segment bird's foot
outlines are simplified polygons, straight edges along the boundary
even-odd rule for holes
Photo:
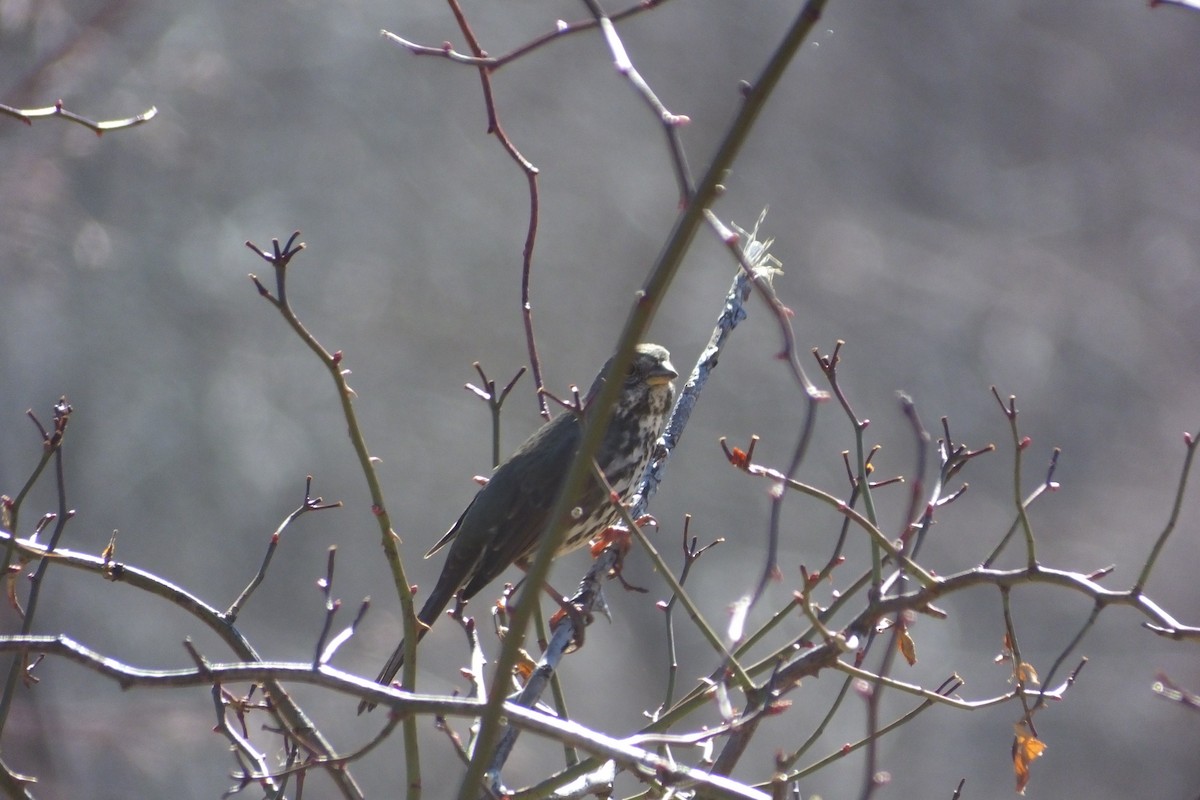
[[[647,593],[647,589],[630,584],[624,577],[622,573],[624,558],[632,548],[632,534],[626,527],[615,525],[607,528],[595,536],[592,541],[590,551],[594,559],[598,558],[610,545],[616,549],[617,557],[613,567],[610,573],[610,577],[616,578],[627,591],[635,591],[641,593]],[[656,518],[648,514],[644,514],[634,520],[639,528],[651,526],[657,529],[658,525]]]
[[[558,598],[560,609],[551,616],[548,624],[552,632],[562,623],[567,620],[571,622],[574,634],[572,640],[563,652],[570,653],[574,652],[583,646],[586,626],[592,622],[592,615],[585,611],[583,607],[567,598]]]

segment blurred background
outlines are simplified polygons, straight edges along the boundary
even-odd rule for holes
[[[335,663],[372,676],[398,639],[398,605],[331,381],[245,275],[271,272],[246,246],[302,230],[308,249],[292,263],[290,300],[325,347],[342,351],[413,581],[429,586],[441,564],[418,557],[457,517],[490,467],[490,416],[464,387],[477,360],[502,383],[527,361],[519,304],[521,251],[528,211],[525,179],[486,131],[478,77],[470,68],[405,53],[378,37],[380,27],[421,43],[465,46],[445,5],[437,0],[260,0],[256,3],[0,0],[0,102],[23,108],[54,103],[99,120],[159,109],[152,123],[101,137],[60,120],[0,121],[0,492],[17,492],[41,453],[28,408],[47,421],[60,394],[74,405],[66,451],[70,548],[98,553],[119,529],[117,558],[155,572],[224,608],[249,581],[278,522],[301,502],[306,473],[319,494],[346,506],[298,520],[238,625],[268,660],[309,660],[323,619],[317,582],[331,544],[339,548],[334,592],[352,608],[371,595],[368,619]],[[917,454],[894,394],[906,390],[935,435],[945,415],[957,440],[1000,449],[967,468],[968,493],[941,513],[923,557],[940,574],[971,568],[986,556],[1013,519],[1010,432],[988,388],[1017,396],[1028,448],[1022,494],[1036,486],[1056,445],[1062,488],[1031,509],[1045,565],[1088,571],[1115,564],[1108,586],[1128,587],[1167,518],[1184,452],[1181,434],[1200,425],[1200,68],[1200,14],[1130,0],[833,2],[729,175],[717,213],[748,228],[764,206],[802,353],[845,340],[841,378],[879,453],[877,477],[911,473]],[[677,215],[678,196],[658,123],[616,73],[599,38],[585,33],[541,49],[493,76],[502,125],[541,173],[542,206],[532,293],[547,386],[585,385],[609,354],[633,297]],[[53,659],[38,668],[41,684],[21,694],[3,737],[5,762],[39,779],[42,797],[220,796],[233,768],[206,690],[124,692],[77,666]],[[1076,652],[1092,659],[1066,700],[1036,718],[1048,754],[1035,765],[1030,797],[1195,798],[1200,718],[1150,694],[1158,671],[1200,690],[1196,648],[1157,639],[1130,610],[1109,609]],[[758,461],[784,465],[800,428],[802,398],[779,362],[776,324],[756,301],[699,405],[654,504],[660,548],[677,567],[683,514],[700,540],[727,539],[698,564],[687,585],[716,624],[758,577],[767,522],[766,486],[726,466],[716,440],[762,436]],[[618,26],[634,62],[670,109],[693,120],[682,136],[698,174],[739,104],[738,81],[753,79],[798,5],[775,1],[677,0]],[[668,591],[636,553],[625,574],[650,594],[608,591],[615,621],[590,628],[585,655],[566,661],[575,718],[617,736],[634,732],[663,698],[666,654],[657,602]],[[51,568],[36,630],[65,633],[108,655],[145,668],[188,667],[184,636],[214,661],[231,657],[194,619],[126,587]],[[878,797],[946,797],[966,777],[965,797],[1009,797],[1013,783],[1009,749],[1017,707],[964,713],[936,707],[881,743],[880,764],[892,777]],[[895,676],[934,685],[956,670],[972,700],[1008,691],[998,594],[982,590],[946,599],[950,620],[915,624],[919,663]],[[704,345],[734,270],[718,243],[702,232],[650,332],[686,371]],[[1087,597],[1027,588],[1013,595],[1024,658],[1044,673],[1091,611]],[[822,564],[839,529],[836,516],[796,496],[786,506],[780,582],[754,614],[758,622],[792,596],[800,564]],[[465,8],[487,51],[497,55],[584,12],[581,3],[466,1]],[[1196,562],[1200,515],[1193,491],[1148,591],[1187,622],[1200,623]],[[737,775],[768,776],[775,750],[796,748],[828,705],[841,679],[827,674],[791,694],[795,709],[771,721]],[[847,419],[833,405],[823,408],[801,479],[845,495],[840,452],[854,445]],[[296,696],[343,752],[365,743],[384,719],[356,719],[353,700],[297,686]],[[425,640],[421,689],[460,690],[461,637],[447,625]],[[857,796],[864,762],[853,755],[800,784],[803,796]],[[400,787],[398,736],[353,771],[371,797]],[[505,408],[502,446],[508,452],[539,424],[528,376]],[[429,797],[442,797],[460,769],[432,724],[424,726]],[[862,736],[864,709],[853,697],[806,763]],[[515,787],[535,778],[559,749],[526,737],[505,778]],[[689,625],[679,624],[685,686],[718,663]],[[886,529],[900,531],[907,490],[893,486],[877,496]],[[46,479],[23,508],[22,535],[56,502]],[[587,565],[578,554],[555,567],[555,585],[568,590]],[[859,574],[866,549],[856,536],[840,581]],[[889,720],[914,704],[892,693],[882,707]],[[314,774],[308,791],[329,797],[329,782]],[[0,613],[4,633],[20,625],[10,609]]]

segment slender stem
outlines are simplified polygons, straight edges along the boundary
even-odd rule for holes
[[[1185,437],[1186,449],[1184,462],[1180,474],[1174,500],[1169,518],[1163,530],[1155,542],[1133,588],[1133,593],[1140,593],[1144,588],[1150,577],[1151,572],[1166,542],[1176,525],[1182,505],[1186,486],[1197,448],[1200,443],[1200,436],[1188,434]]]
[[[1017,423],[1018,414],[1015,396],[1009,396],[1007,403],[1002,400],[996,388],[992,386],[992,393],[999,404],[1009,423],[1014,449],[1013,484],[1013,495],[1021,530],[1024,535],[1026,546],[1027,566],[1032,569],[1037,566],[1036,544],[1024,502],[1021,497],[1022,471],[1022,456],[1030,441],[1020,436]]]

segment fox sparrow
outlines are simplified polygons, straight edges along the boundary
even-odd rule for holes
[[[535,551],[545,533],[549,515],[581,438],[582,429],[609,368],[606,363],[585,397],[582,415],[566,411],[541,427],[512,455],[500,465],[448,532],[426,554],[427,558],[449,544],[449,551],[438,581],[417,616],[422,624],[417,638],[423,637],[458,592],[465,599],[472,597],[514,563],[521,563]],[[639,481],[666,423],[674,397],[673,379],[678,377],[665,348],[652,344],[639,344],[627,373],[610,422],[595,457],[611,486],[624,501]],[[602,486],[595,479],[589,481],[569,521],[570,529],[556,556],[580,547],[614,523],[618,515]],[[404,645],[402,641],[376,679],[387,686],[403,664]],[[358,712],[372,708],[373,704],[362,702]]]

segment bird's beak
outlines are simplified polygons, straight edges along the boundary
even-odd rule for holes
[[[651,372],[647,378],[647,382],[652,386],[659,386],[667,384],[678,377],[678,373],[669,360],[663,362]]]

